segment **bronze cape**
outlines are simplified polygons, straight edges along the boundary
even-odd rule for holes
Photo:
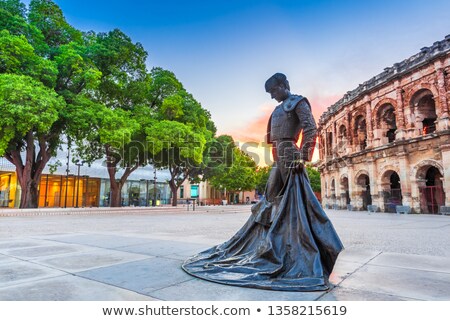
[[[228,241],[196,255],[185,262],[182,267],[189,274],[207,280],[224,284],[283,291],[313,291],[329,289],[328,279],[339,253],[343,248],[341,241],[313,192],[306,172],[297,162],[311,159],[316,137],[316,126],[309,102],[304,97],[297,95],[289,95],[285,86],[286,97],[280,97],[281,87],[275,84],[274,94],[284,102],[275,108],[269,120],[267,139],[273,146],[275,165],[272,169],[263,198],[252,209],[252,214],[243,227]],[[302,146],[298,148],[295,143],[301,131],[303,134]]]
[[[291,169],[280,196],[274,202],[268,202],[264,198],[252,208],[252,214],[243,227],[228,241],[220,245],[213,247],[190,258],[181,267],[188,273],[199,278],[223,284],[265,289],[285,291],[317,291],[329,289],[328,279],[339,253],[344,248],[332,224],[323,210],[312,190],[305,170],[295,171]]]

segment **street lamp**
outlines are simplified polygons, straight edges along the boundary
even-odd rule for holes
[[[146,179],[142,179],[139,181],[144,182],[145,180],[146,184],[146,193],[145,202],[145,206],[148,207],[149,203],[149,180]]]
[[[76,196],[76,206],[74,207],[78,208],[79,189],[80,173],[80,167],[83,166],[84,162],[84,161],[75,160],[77,161],[74,164],[78,167],[77,172],[77,179]]]
[[[85,180],[85,190],[82,203],[82,207],[86,207],[87,205],[88,188],[89,184],[89,177],[88,175],[84,175],[83,177]]]
[[[157,181],[156,168],[154,168],[154,188],[153,203],[153,204],[151,205],[156,206],[156,185]]]
[[[67,206],[68,187],[68,183],[70,170],[69,166],[70,162],[70,142],[68,142],[67,158],[66,167],[66,186],[65,191],[64,204],[64,208],[68,207]]]

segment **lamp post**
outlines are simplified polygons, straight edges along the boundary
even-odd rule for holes
[[[77,178],[76,195],[76,203],[75,207],[78,208],[79,189],[80,173],[80,167],[83,166],[84,162],[85,161],[82,161],[76,160],[75,164],[78,168],[77,169]]]
[[[156,206],[156,185],[157,181],[156,168],[154,168],[154,188],[153,203],[153,204],[151,205]]]
[[[68,207],[67,206],[68,187],[68,183],[70,168],[69,170],[70,158],[70,141],[68,144],[67,158],[66,169],[66,184],[65,193],[64,204],[64,208]]]
[[[82,203],[82,207],[86,207],[87,205],[88,185],[89,187],[89,177],[88,175],[84,175],[83,177],[85,180],[85,189]]]

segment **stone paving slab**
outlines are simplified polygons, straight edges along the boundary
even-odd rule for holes
[[[404,268],[390,267],[371,265],[366,265],[344,280],[340,283],[340,287],[350,290],[354,289],[359,290],[404,297],[419,300],[450,300],[450,274],[446,273],[432,272],[409,268]]]
[[[354,248],[348,248],[343,250],[339,255],[338,259],[341,260],[350,262],[361,263],[366,263],[374,258],[381,253],[381,251],[377,251],[369,250]]]
[[[350,289],[339,287],[328,293],[320,297],[318,301],[410,301],[415,299],[408,298],[392,295],[367,291],[362,290]]]
[[[115,248],[116,250],[128,252],[144,254],[152,256],[162,256],[166,257],[170,255],[180,255],[186,258],[208,248],[209,247],[202,244],[173,241],[149,240],[148,239],[148,243]]]
[[[102,248],[112,249],[121,247],[140,244],[148,242],[148,239],[135,237],[126,237],[118,235],[89,234],[79,234],[75,235],[70,235],[54,236],[46,238],[50,240],[66,243],[87,245]]]
[[[0,264],[8,263],[16,261],[20,261],[16,259],[9,256],[5,256],[7,255],[0,254]]]
[[[4,242],[0,242],[0,253],[6,252],[12,249],[25,248],[34,247],[42,245],[47,243],[37,240],[24,240],[18,239],[20,240],[12,240]]]
[[[60,270],[71,273],[84,271],[97,268],[110,266],[133,261],[137,261],[149,258],[148,256],[133,253],[129,253],[118,251],[102,249],[97,249],[87,252],[66,255],[44,259],[36,260],[37,263]]]
[[[128,300],[137,301],[146,301],[157,300],[151,297],[138,294],[134,292],[116,287],[70,275],[56,277],[38,281],[4,288],[0,288],[0,300],[8,301],[108,301],[113,300],[124,301]]]
[[[116,265],[108,267],[95,269],[83,272],[77,273],[77,275],[93,280],[104,283],[131,290],[143,294],[149,294],[155,290],[175,285],[184,282],[193,278],[181,269],[181,261],[167,258],[156,257],[149,259]]]
[[[7,286],[18,284],[25,282],[29,282],[61,275],[65,273],[54,269],[47,268],[39,265],[22,261],[16,260],[12,262],[7,262],[0,265],[0,288]]]
[[[364,265],[363,263],[350,262],[339,259],[338,259],[331,274],[329,278],[330,283],[336,286],[340,284],[343,280],[349,276]]]
[[[372,265],[377,265],[395,267],[416,269],[426,271],[439,272],[450,273],[450,258],[445,258],[433,256],[429,256],[421,255],[422,256],[397,253],[382,253],[371,261],[369,264]]]
[[[191,280],[158,290],[149,292],[150,296],[163,300],[172,300],[176,301],[180,300],[193,301],[238,301],[242,300],[255,301],[310,301],[317,300],[324,292],[296,292],[274,291],[231,286],[211,282],[199,279],[191,279]]]
[[[6,252],[7,255],[19,258],[26,259],[33,259],[41,257],[46,257],[64,254],[79,252],[87,250],[88,248],[75,245],[64,245],[58,244],[56,245],[50,245],[33,247],[27,248],[15,249],[7,251]]]
[[[230,238],[247,218],[248,214],[227,215],[210,213],[173,213],[169,210],[156,214],[132,215],[125,209],[112,215],[90,216],[49,216],[10,218],[1,218],[4,228],[0,233],[0,300],[148,300],[152,299],[171,300],[437,300],[450,300],[450,255],[446,257],[450,222],[450,217],[429,216],[353,213],[342,211],[330,214],[346,248],[339,257],[330,280],[335,286],[330,292],[280,292],[228,286],[197,279],[185,273],[181,268],[182,262],[190,256]],[[22,231],[16,235],[6,231]],[[242,207],[242,212],[250,209]]]

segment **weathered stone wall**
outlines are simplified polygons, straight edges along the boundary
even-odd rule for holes
[[[434,43],[431,48],[423,48],[420,53],[393,66],[347,94],[323,114],[319,121],[320,163],[319,168],[322,175],[322,202],[324,206],[347,208],[348,203],[355,209],[364,209],[369,202],[385,212],[390,205],[388,198],[395,204],[394,193],[401,193],[401,204],[410,206],[417,213],[431,211],[424,204],[430,202],[450,206],[450,125],[449,116],[450,94],[450,35],[444,41]],[[396,174],[400,182],[398,188],[393,188]],[[424,188],[435,193],[425,196]]]

